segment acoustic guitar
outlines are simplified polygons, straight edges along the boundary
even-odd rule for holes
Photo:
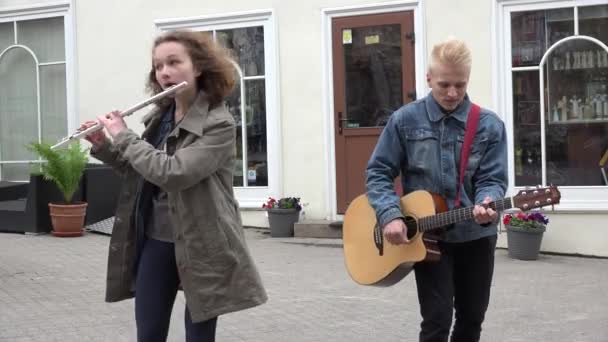
[[[375,211],[370,205],[366,195],[360,195],[350,203],[345,214],[343,225],[343,238],[345,262],[348,272],[354,281],[363,285],[388,286],[395,284],[406,276],[417,262],[431,262],[439,260],[440,255],[436,238],[432,233],[444,228],[448,225],[472,219],[474,206],[448,211],[444,197],[423,190],[419,190],[402,197],[400,203],[407,228],[408,244],[396,245],[385,243],[381,228],[377,223]],[[515,196],[491,202],[487,206],[498,212],[513,208],[518,208],[524,211],[560,203],[561,194],[555,185],[522,190]]]

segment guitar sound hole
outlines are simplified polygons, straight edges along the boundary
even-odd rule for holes
[[[416,234],[418,232],[417,223],[415,219],[409,216],[405,218],[405,223],[407,227],[407,237],[408,239],[412,239]]]

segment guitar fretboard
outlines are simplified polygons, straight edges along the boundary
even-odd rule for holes
[[[442,227],[448,225],[468,220],[473,218],[473,212],[474,206],[471,207],[461,208],[418,219],[418,227],[421,232],[424,232]],[[497,212],[501,212],[508,209],[512,209],[513,205],[512,198],[511,197],[488,203],[488,206]]]

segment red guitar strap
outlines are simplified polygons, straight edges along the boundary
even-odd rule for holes
[[[461,189],[462,189],[465,171],[470,151],[477,129],[479,120],[480,112],[480,107],[473,103],[470,109],[467,121],[467,125],[465,130],[465,134],[464,141],[461,151],[460,166],[459,179],[459,183],[457,195],[454,206],[455,209],[460,206]]]

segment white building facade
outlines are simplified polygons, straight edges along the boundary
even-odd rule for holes
[[[206,32],[233,51],[240,68],[240,84],[227,103],[239,126],[237,149],[239,160],[235,168],[235,188],[246,225],[268,225],[261,206],[267,197],[296,196],[305,201],[305,220],[340,220],[349,201],[363,191],[363,168],[385,121],[394,109],[428,93],[425,76],[431,46],[451,35],[467,41],[473,53],[473,68],[468,92],[474,102],[497,112],[507,125],[509,140],[509,196],[528,186],[557,184],[562,194],[561,203],[547,213],[551,221],[543,239],[543,251],[608,256],[608,202],[608,183],[599,166],[608,148],[608,3],[604,0],[466,0],[444,3],[437,1],[410,1],[316,0],[304,2],[258,1],[225,1],[211,5],[198,1],[181,1],[178,5],[157,0],[124,2],[4,0],[0,3],[0,179],[5,180],[24,180],[34,156],[23,147],[27,142],[38,140],[53,142],[73,131],[79,123],[114,109],[124,109],[148,97],[143,86],[150,67],[152,40],[161,31],[184,28]],[[142,111],[127,118],[129,126],[140,132]],[[506,246],[506,235],[501,233],[499,245]]]

